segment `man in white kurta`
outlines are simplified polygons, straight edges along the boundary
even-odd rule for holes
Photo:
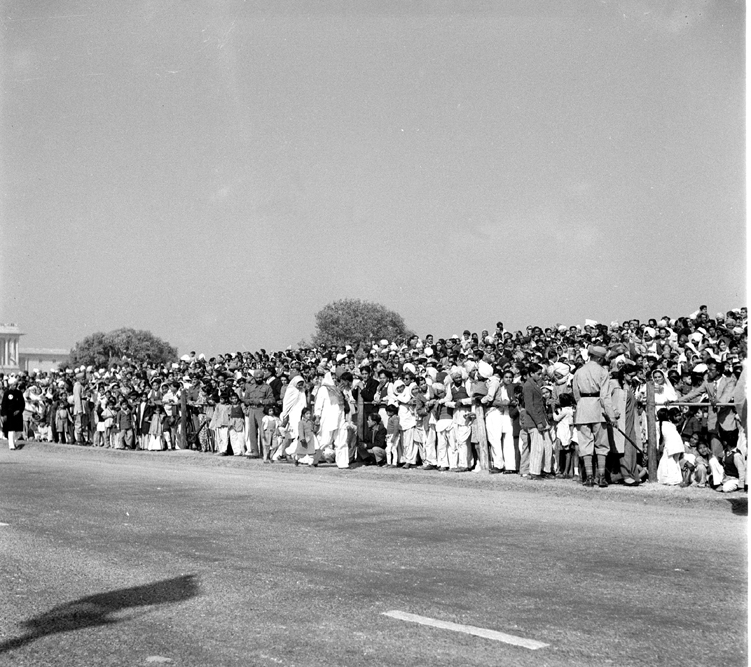
[[[407,386],[403,383],[397,383],[396,388],[397,392],[396,397],[399,407],[398,412],[401,434],[401,446],[402,450],[401,459],[404,462],[403,469],[408,469],[415,465],[417,460],[418,449],[414,439],[417,421],[413,406],[412,388],[416,385],[411,384]]]
[[[505,469],[504,458],[504,439],[511,445],[509,451],[513,454],[513,428],[508,413],[509,398],[505,387],[502,383],[498,369],[494,369],[488,380],[488,388],[487,395],[481,399],[481,403],[486,407],[485,418],[487,436],[490,447],[492,462],[492,469],[501,470]],[[510,457],[510,469],[515,470],[515,457]]]
[[[314,415],[319,424],[319,441],[321,449],[332,445],[335,452],[335,461],[338,468],[345,469],[349,467],[348,431],[346,427],[345,410],[345,400],[342,391],[352,380],[352,375],[347,372],[343,373],[338,382],[335,382],[331,372],[326,372],[316,397]]]
[[[454,448],[453,441],[453,428],[452,411],[447,407],[446,403],[449,399],[447,397],[446,388],[441,382],[435,381],[432,386],[432,390],[435,396],[435,404],[432,413],[432,418],[435,422],[436,448],[436,464],[441,471],[449,470],[449,451]]]
[[[469,468],[471,429],[466,417],[471,411],[471,400],[464,384],[464,378],[461,371],[456,370],[451,373],[452,382],[447,389],[447,407],[453,408],[452,421],[452,437],[450,442],[449,459],[449,468],[456,472],[467,472]]]

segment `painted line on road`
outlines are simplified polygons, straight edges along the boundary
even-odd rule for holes
[[[0,522],[0,527],[4,526],[8,526],[11,524],[5,523]]]
[[[464,633],[510,644],[533,650],[544,648],[550,645],[538,641],[524,638],[488,629],[467,625],[444,621],[396,610],[390,610],[392,611],[382,612],[383,615],[400,620],[417,623],[423,625]]]

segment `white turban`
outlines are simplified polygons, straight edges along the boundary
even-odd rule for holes
[[[554,374],[557,374],[562,377],[569,375],[571,370],[568,364],[558,361],[551,366],[552,370]]]
[[[491,365],[484,361],[479,361],[478,366],[478,372],[480,376],[486,379],[490,378],[493,373],[493,369]]]

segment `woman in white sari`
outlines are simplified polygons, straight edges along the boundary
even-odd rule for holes
[[[664,408],[658,411],[659,431],[663,452],[658,465],[657,474],[657,483],[674,486],[681,484],[683,478],[680,464],[680,460],[685,451],[681,436],[676,427],[676,422],[680,421],[680,413],[677,408],[666,409]]]
[[[288,443],[288,447],[279,447],[273,456],[273,460],[279,460],[284,453],[292,454],[297,446],[296,441],[299,434],[299,425],[303,411],[307,405],[307,398],[304,388],[304,379],[298,375],[291,380],[284,394],[282,412],[280,416],[281,420],[282,426],[286,428],[287,436],[285,442]],[[292,452],[285,451],[291,448]]]
[[[664,405],[667,403],[677,401],[677,394],[673,386],[667,377],[667,375],[662,369],[655,369],[652,373],[652,378],[654,383],[655,393],[655,404],[659,406]]]

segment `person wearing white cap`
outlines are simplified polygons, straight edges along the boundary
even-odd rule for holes
[[[655,339],[657,335],[656,329],[652,327],[648,326],[643,329],[643,343],[637,347],[640,353],[647,355],[651,355],[658,356],[659,352],[657,343]]]
[[[424,414],[418,418],[418,422],[421,426],[423,441],[420,448],[420,453],[423,460],[423,470],[435,470],[438,468],[437,445],[436,420],[434,412],[434,408],[438,400],[432,376],[429,375],[425,377],[421,377],[418,381],[421,392],[421,396],[424,400]]]
[[[416,464],[418,451],[415,441],[415,432],[417,424],[417,419],[414,409],[414,401],[411,389],[417,385],[411,384],[407,385],[402,380],[398,380],[394,386],[396,400],[398,405],[398,414],[400,431],[401,453],[401,460],[404,464],[403,469],[409,469]]]
[[[481,398],[481,403],[486,407],[485,418],[487,437],[490,447],[491,464],[490,472],[499,472],[505,469],[504,450],[503,443],[505,439],[511,442],[511,451],[513,451],[513,428],[511,420],[508,415],[509,398],[501,382],[501,376],[498,368],[494,369],[485,362],[480,362],[479,372],[483,377],[488,376],[487,395]],[[515,469],[515,456],[512,460],[511,469]],[[503,412],[505,408],[505,421]],[[504,402],[504,392],[506,397]]]
[[[469,469],[470,443],[472,432],[469,420],[472,413],[471,408],[472,400],[467,391],[464,380],[464,375],[460,369],[454,369],[451,374],[452,383],[448,386],[446,406],[453,409],[452,420],[452,436],[449,442],[449,468],[455,472],[467,472]]]
[[[260,448],[263,444],[263,424],[264,410],[275,403],[272,388],[264,380],[264,373],[262,369],[256,369],[253,374],[253,383],[247,384],[242,396],[242,401],[247,410],[245,446],[248,450],[245,455],[249,458],[260,458],[261,454]]]
[[[176,448],[178,429],[179,407],[181,400],[181,388],[179,383],[175,381],[170,384],[162,398],[164,410],[167,417],[165,421],[164,436],[167,450],[175,450]]]
[[[75,376],[76,379],[73,388],[73,399],[74,437],[76,444],[84,444],[85,438],[84,433],[87,429],[86,418],[86,412],[84,404],[83,387],[82,381],[85,376],[84,372],[78,371]]]
[[[730,403],[733,399],[738,379],[732,374],[732,367],[727,367],[724,363],[710,360],[705,364],[701,364],[694,367],[694,373],[703,366],[706,370],[704,382],[679,399],[687,402],[694,400],[703,394],[707,395],[712,404],[707,411],[707,428],[710,438],[710,445],[713,453],[719,460],[724,454],[726,447],[734,448],[738,440],[738,428],[735,409],[731,406],[717,406],[717,404]]]
[[[23,393],[17,386],[17,378],[11,375],[8,379],[8,387],[3,394],[0,406],[0,419],[2,423],[3,434],[7,438],[10,451],[18,449],[16,445],[16,438],[18,433],[23,431],[23,414],[25,403]]]

